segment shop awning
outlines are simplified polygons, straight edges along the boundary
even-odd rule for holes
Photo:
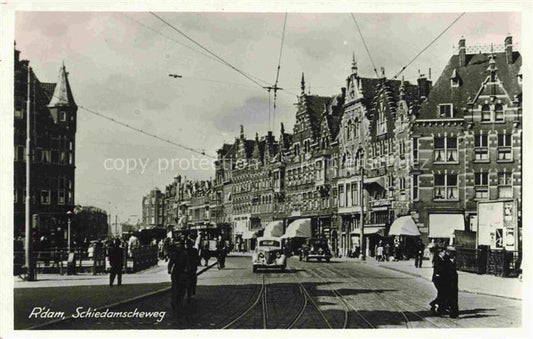
[[[465,230],[464,217],[462,214],[429,214],[429,238],[449,238],[453,237],[454,230]]]
[[[373,184],[381,186],[383,188],[385,187],[384,178],[381,176],[377,177],[367,178],[364,178],[364,185],[371,185]]]
[[[281,237],[283,234],[283,222],[281,221],[273,221],[269,223],[268,223],[264,230],[264,232],[263,236],[266,237]]]
[[[257,238],[257,231],[250,231],[246,230],[248,231],[243,232],[242,237],[244,239],[248,239]]]
[[[391,226],[389,231],[389,235],[395,235],[416,236],[420,236],[420,233],[416,224],[411,216],[403,216],[396,219]]]
[[[311,238],[311,219],[307,218],[305,219],[299,219],[292,222],[287,228],[286,233],[280,237],[282,238],[293,238],[297,237],[306,238]]]

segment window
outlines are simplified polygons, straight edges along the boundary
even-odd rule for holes
[[[488,144],[488,136],[485,134],[477,134],[474,136],[475,140],[474,142],[475,146],[475,150],[474,148],[475,156],[475,161],[488,161],[489,159]]]
[[[451,174],[446,175],[436,174],[434,177],[434,200],[454,200],[458,199],[457,175]]]
[[[449,162],[454,163],[458,162],[457,145],[457,137],[436,137],[434,140],[434,162]]]
[[[377,133],[378,135],[383,134],[387,132],[386,120],[385,113],[385,107],[383,102],[380,102],[380,106],[378,112],[377,131]]]
[[[419,196],[419,178],[418,174],[413,174],[412,178],[413,182],[412,188],[413,190],[413,195],[412,193],[413,200],[418,200]]]
[[[489,194],[488,185],[489,184],[488,179],[488,173],[484,172],[478,172],[476,173],[475,174],[475,198],[480,199],[487,199]]]
[[[66,118],[66,112],[64,111],[60,111],[59,114],[59,119],[60,121],[64,121],[68,120]]]
[[[346,139],[349,140],[351,139],[352,128],[352,124],[353,123],[349,122],[347,127],[346,130]]]
[[[497,104],[495,107],[495,120],[496,122],[500,122],[504,121],[504,112],[503,107],[501,104]]]
[[[340,207],[344,207],[345,206],[344,201],[345,203],[344,185],[340,185],[338,186],[339,200],[339,205]]]
[[[14,189],[14,203],[18,203],[18,189]]]
[[[440,117],[447,118],[452,118],[453,116],[453,105],[451,104],[439,104],[439,113]]]
[[[49,163],[50,161],[51,156],[50,154],[50,150],[42,150],[42,155],[41,162],[45,163]]]
[[[17,119],[22,119],[23,117],[23,111],[19,109],[15,109],[14,116]]]
[[[25,157],[25,146],[19,145],[17,146],[15,146],[15,161],[24,161]]]
[[[64,205],[65,203],[65,192],[64,190],[60,190],[59,192],[58,190],[58,205]]]
[[[400,190],[405,190],[405,177],[403,177],[399,179],[399,186]]]
[[[348,184],[346,186],[346,207],[352,206],[352,201],[351,186],[352,185]]]
[[[491,121],[491,116],[490,107],[487,105],[483,105],[482,108],[481,117],[481,121],[485,122],[490,121]]]
[[[357,138],[359,135],[359,121],[358,123],[357,119],[353,125],[353,134],[354,138]]]
[[[511,161],[512,159],[512,151],[511,147],[512,145],[511,134],[499,134],[498,137],[498,160],[507,161]]]
[[[351,184],[352,200],[352,206],[356,206],[359,205],[359,191],[357,187],[357,183],[353,183]]]
[[[413,138],[413,146],[412,150],[413,154],[413,162],[416,163],[419,161],[419,151],[418,138]]]
[[[50,204],[50,191],[48,190],[41,190],[41,204],[45,204],[46,205]]]
[[[67,152],[63,151],[61,151],[60,154],[60,164],[66,164],[67,162]]]
[[[512,173],[503,172],[499,172],[501,173],[498,173],[498,198],[512,198],[513,194],[512,185]]]

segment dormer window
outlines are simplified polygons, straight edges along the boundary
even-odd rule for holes
[[[486,122],[491,120],[491,114],[489,105],[483,105],[482,108],[481,117],[481,121]]]
[[[439,104],[439,116],[445,118],[453,118],[453,104]]]
[[[456,69],[454,69],[452,74],[450,78],[451,80],[451,87],[459,87],[460,85],[460,79],[457,73]]]
[[[504,113],[503,106],[500,104],[496,104],[495,107],[495,121],[500,122],[504,121]]]
[[[67,120],[66,116],[66,112],[64,111],[60,111],[59,114],[59,120],[64,122],[65,121]]]

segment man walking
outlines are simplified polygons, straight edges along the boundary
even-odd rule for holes
[[[188,281],[186,270],[189,264],[189,259],[187,253],[184,248],[184,243],[182,239],[180,239],[174,244],[170,246],[170,257],[168,265],[168,272],[171,276],[172,288],[171,304],[173,311],[181,308],[183,304],[183,300]]]
[[[421,268],[424,254],[425,246],[420,239],[418,239],[416,244],[415,263],[415,267],[417,268]]]
[[[438,307],[437,311],[440,315],[445,311],[446,307],[446,291],[447,281],[446,277],[447,265],[445,261],[446,252],[442,249],[434,259],[433,266],[434,270],[432,280],[437,290],[437,295],[435,299],[429,303],[431,308],[431,312],[434,313],[436,312],[436,304]]]
[[[450,313],[450,318],[457,318],[459,313],[458,306],[458,276],[456,266],[452,256],[453,249],[447,248],[445,258],[445,263],[447,279],[447,283],[445,287],[445,297],[446,301],[445,303]]]
[[[111,266],[110,279],[109,285],[112,286],[116,275],[117,277],[117,286],[121,286],[122,279],[121,281],[122,274],[122,270],[124,261],[124,250],[120,247],[121,243],[120,239],[116,238],[112,246],[109,250],[109,261]]]

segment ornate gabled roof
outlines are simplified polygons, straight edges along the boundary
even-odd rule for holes
[[[60,106],[67,107],[77,107],[73,97],[72,93],[68,79],[68,72],[67,72],[64,64],[62,64],[59,71],[58,80],[48,107],[56,107]]]
[[[508,65],[505,52],[499,52],[497,53],[488,53],[470,54],[466,55],[466,59],[465,66],[460,66],[458,55],[453,55],[435,84],[426,101],[421,104],[419,117],[424,118],[431,119],[439,117],[438,108],[438,104],[453,104],[454,108],[454,117],[459,118],[463,117],[463,113],[462,108],[466,108],[469,98],[474,101],[482,89],[484,83],[490,75],[489,67],[492,54],[497,76],[505,91],[512,99],[516,96],[521,95],[522,90],[517,78],[522,63],[522,59],[519,52],[512,52],[512,63]],[[450,80],[454,72],[461,80],[459,87],[452,87]]]

